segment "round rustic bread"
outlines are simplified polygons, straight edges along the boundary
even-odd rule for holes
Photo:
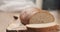
[[[41,24],[29,24],[25,26],[27,27],[29,32],[57,32],[58,31],[57,28],[58,30],[58,25],[57,24],[52,22],[53,23],[49,23]]]
[[[27,8],[23,10],[22,9],[22,13],[21,11],[20,17],[22,24],[26,25],[27,24],[36,24],[45,23],[54,22],[54,18],[53,15],[46,11],[43,11],[37,8]]]

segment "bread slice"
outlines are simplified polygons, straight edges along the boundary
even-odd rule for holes
[[[31,31],[36,32],[57,32],[58,26],[56,23],[52,22],[53,23],[49,23],[41,24],[27,24],[26,26],[28,29],[28,31],[33,32]]]
[[[21,26],[16,25],[12,24],[8,26],[6,30],[6,32],[26,32],[27,30],[26,26],[21,25]]]
[[[46,11],[41,10],[37,8],[28,8],[22,11],[24,12],[21,12],[20,17],[22,24],[26,25],[27,24],[36,24],[45,23],[54,22],[54,18],[53,15]]]

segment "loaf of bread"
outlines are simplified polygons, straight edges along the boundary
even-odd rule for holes
[[[22,24],[26,25],[27,24],[36,24],[45,23],[54,22],[54,18],[53,15],[46,11],[41,10],[37,8],[27,8],[23,10],[22,11],[20,15],[20,17]]]
[[[28,29],[29,32],[57,32],[58,31],[57,28],[58,30],[58,25],[57,24],[52,22],[52,23],[40,24],[30,24],[26,25]]]

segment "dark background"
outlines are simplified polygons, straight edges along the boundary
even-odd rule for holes
[[[46,10],[50,10],[48,9],[53,10],[60,10],[60,0],[43,0],[43,4],[42,9]]]

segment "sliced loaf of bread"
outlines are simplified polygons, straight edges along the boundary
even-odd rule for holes
[[[44,11],[37,8],[29,8],[22,10],[22,11],[20,15],[20,17],[22,24],[26,25],[27,24],[34,24],[47,23],[54,22],[54,18],[53,15],[48,12],[49,11]]]

